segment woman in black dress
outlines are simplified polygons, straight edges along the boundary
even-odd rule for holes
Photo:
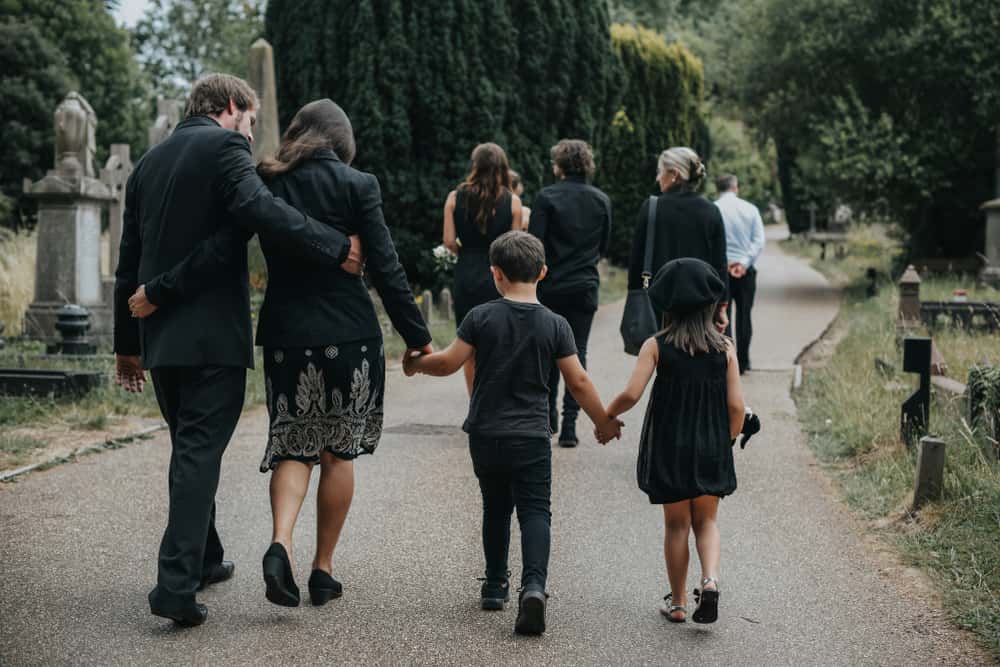
[[[263,236],[260,241],[268,266],[268,285],[259,320],[256,343],[263,347],[270,431],[261,471],[271,471],[272,542],[263,563],[268,599],[277,604],[297,607],[300,596],[291,571],[292,532],[315,466],[321,467],[317,499],[317,542],[308,589],[314,606],[341,595],[341,585],[332,576],[332,557],[353,496],[353,458],[376,450],[382,430],[385,365],[381,329],[368,289],[361,277],[320,267],[282,253],[274,240]],[[258,169],[273,193],[313,218],[360,237],[367,258],[366,271],[396,329],[410,348],[430,352],[431,337],[418,309],[383,216],[381,195],[377,177],[349,167],[356,151],[351,123],[342,109],[327,98],[306,104],[293,118],[274,159],[264,160]]]
[[[443,244],[458,257],[455,269],[453,296],[456,321],[456,326],[460,325],[466,314],[477,305],[499,298],[491,274],[488,254],[491,243],[504,232],[522,229],[522,207],[520,198],[511,192],[509,163],[504,150],[495,143],[485,143],[476,146],[472,153],[470,170],[462,184],[448,195],[444,210]],[[471,396],[474,373],[474,362],[469,362],[464,369],[468,390]]]
[[[684,257],[698,258],[711,265],[727,285],[727,292],[720,305],[720,313],[724,312],[728,303],[728,268],[725,227],[718,207],[698,192],[706,176],[706,170],[698,155],[688,147],[673,147],[662,152],[659,158],[656,180],[661,193],[657,200],[653,257],[650,279],[669,261]],[[651,202],[647,199],[641,206],[633,240],[633,246],[629,264],[628,289],[641,289],[644,285],[643,276],[649,207]]]

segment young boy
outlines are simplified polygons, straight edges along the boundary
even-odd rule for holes
[[[568,389],[594,423],[602,441],[619,436],[621,423],[608,416],[592,383],[577,356],[573,335],[567,321],[541,305],[536,296],[537,283],[546,275],[544,246],[536,237],[521,231],[510,231],[497,238],[490,247],[491,270],[498,291],[504,297],[472,309],[458,328],[457,339],[444,351],[421,356],[412,352],[404,359],[404,372],[409,376],[418,372],[442,377],[457,372],[469,358],[475,356],[475,377],[468,416],[463,428],[469,434],[471,458],[483,497],[483,543],[487,574],[481,590],[481,608],[501,611],[509,598],[508,557],[511,513],[516,506],[522,535],[522,586],[515,632],[535,636],[545,631],[545,588],[550,545],[551,434],[548,412],[549,376],[554,365],[558,365]]]

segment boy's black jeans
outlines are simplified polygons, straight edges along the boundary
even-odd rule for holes
[[[521,531],[523,568],[520,586],[524,589],[545,590],[550,547],[551,451],[550,440],[546,437],[518,437],[496,438],[470,435],[470,449],[474,470],[479,482],[483,499],[483,522],[482,533],[486,567],[486,579],[491,582],[502,582],[507,580],[511,514],[516,506]]]

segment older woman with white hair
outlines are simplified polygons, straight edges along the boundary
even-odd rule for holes
[[[696,152],[686,147],[672,147],[662,152],[659,158],[656,178],[661,194],[657,197],[650,197],[641,206],[633,240],[633,246],[629,266],[628,289],[641,289],[644,285],[644,266],[649,210],[654,201],[656,205],[652,239],[653,249],[650,276],[654,276],[663,265],[672,260],[684,257],[693,257],[703,260],[715,268],[723,282],[728,284],[728,272],[725,228],[719,209],[697,191],[706,177],[706,169]]]

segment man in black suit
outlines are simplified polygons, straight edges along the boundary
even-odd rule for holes
[[[253,233],[265,233],[285,251],[307,261],[361,273],[360,242],[306,216],[273,196],[256,174],[250,151],[258,98],[245,80],[218,73],[199,80],[192,89],[184,119],[168,139],[148,151],[137,164],[126,186],[124,224],[116,275],[114,348],[117,356],[117,381],[129,391],[142,391],[145,369],[150,369],[161,412],[169,425],[172,447],[168,483],[170,497],[168,523],[160,546],[157,585],[148,595],[152,613],[185,625],[200,625],[207,617],[207,608],[194,600],[197,589],[231,577],[234,565],[223,559],[223,549],[215,525],[215,495],[219,479],[221,458],[239,418],[244,400],[246,372],[253,362],[246,242]],[[156,313],[156,306],[173,290],[183,287],[197,296]],[[140,322],[132,314],[151,315]]]

